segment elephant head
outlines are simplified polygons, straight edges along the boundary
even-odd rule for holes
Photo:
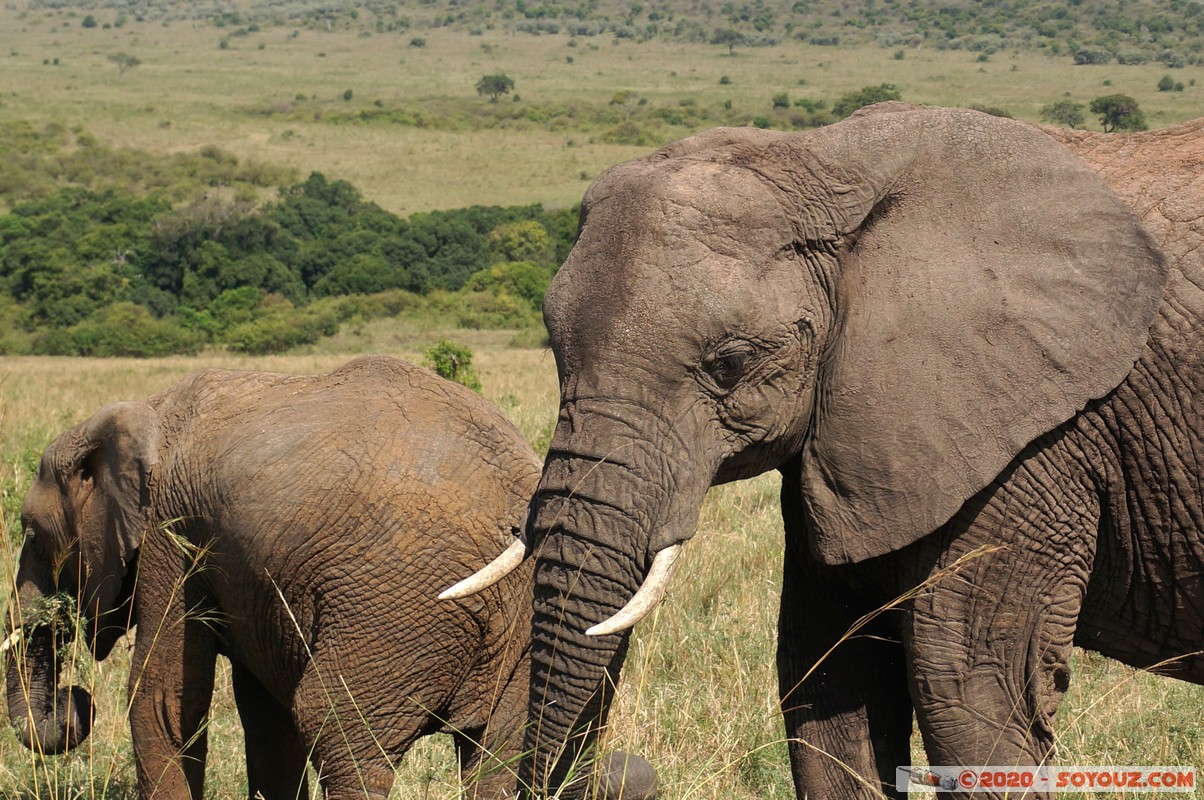
[[[1130,211],[1072,153],[1028,126],[968,111],[888,107],[800,135],[724,128],[700,134],[608,171],[586,192],[578,242],[548,291],[544,307],[561,386],[559,418],[532,509],[525,547],[537,557],[527,776],[539,792],[554,793],[605,720],[610,692],[623,661],[629,627],[661,598],[676,555],[691,537],[707,487],[791,464],[800,482],[810,553],[828,564],[856,562],[903,547],[937,529],[1031,442],[1119,384],[1143,348],[1166,277],[1164,259]]]
[[[81,743],[91,730],[91,698],[82,687],[58,687],[64,648],[74,636],[74,619],[65,619],[64,609],[77,610],[88,648],[98,660],[106,657],[119,637],[132,625],[132,601],[138,550],[149,521],[149,476],[157,460],[160,421],[153,410],[144,403],[121,403],[110,406],[58,437],[44,453],[21,510],[25,539],[21,550],[11,611],[6,686],[9,717],[24,745],[45,753],[61,753]]]

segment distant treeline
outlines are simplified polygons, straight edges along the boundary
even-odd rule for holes
[[[635,41],[654,39],[732,45],[738,33],[740,46],[771,46],[788,39],[826,46],[873,42],[885,47],[929,46],[990,52],[1018,47],[1048,49],[1052,54],[1074,57],[1082,47],[1106,52],[1124,64],[1156,59],[1172,66],[1199,62],[1204,41],[1204,4],[1199,0],[869,0],[852,4],[841,0],[584,0],[349,0],[334,5],[323,0],[259,0],[234,8],[228,3],[175,0],[152,3],[141,0],[30,0],[27,7],[58,9],[92,29],[120,28],[138,22],[204,21],[214,26],[224,43],[256,36],[268,28],[323,31],[356,30],[366,34],[434,34],[440,29],[466,30],[475,35],[494,29],[533,35],[557,34]]]
[[[534,324],[550,277],[572,245],[576,230],[576,210],[546,211],[540,206],[482,207],[417,214],[403,219],[364,200],[352,184],[317,174],[280,190],[278,199],[262,204],[237,198],[228,190],[213,188],[190,203],[176,206],[160,195],[71,187],[14,206],[0,221],[0,352],[78,355],[158,355],[196,351],[210,343],[248,352],[273,352],[335,333],[340,322],[427,308],[470,327]]]

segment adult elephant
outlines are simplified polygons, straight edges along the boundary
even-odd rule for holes
[[[604,173],[584,197],[579,241],[548,291],[544,310],[562,386],[559,420],[534,501],[524,548],[537,555],[527,778],[540,793],[563,785],[567,766],[603,724],[632,626],[663,594],[676,556],[691,537],[707,487],[779,469],[786,544],[778,658],[783,714],[797,793],[813,799],[895,795],[895,767],[906,764],[914,709],[931,764],[1040,765],[1052,754],[1052,718],[1068,683],[1071,644],[1204,683],[1204,507],[1201,502],[1204,277],[1204,122],[1134,138],[1066,140],[1092,154],[1123,201],[1074,153],[1033,127],[969,111],[889,105],[817,131],[789,134],[743,129],[707,131]],[[874,614],[897,597],[902,613]]]
[[[420,735],[450,731],[472,797],[503,797],[514,782],[509,765],[519,753],[528,692],[530,567],[456,607],[434,600],[435,591],[494,558],[523,524],[540,462],[513,424],[473,392],[399,360],[371,356],[317,377],[218,370],[201,371],[145,401],[113,404],[57,438],[45,452],[23,508],[24,535],[13,603],[21,640],[7,655],[7,690],[9,716],[26,746],[51,754],[77,746],[90,732],[91,702],[86,690],[58,685],[62,655],[73,628],[54,625],[62,595],[80,610],[88,648],[102,660],[131,625],[138,624],[129,685],[129,714],[141,797],[202,799],[208,715],[217,653],[230,657],[235,700],[244,727],[250,798],[307,798],[306,761],[312,759],[328,798],[385,798],[394,780],[394,763]]]

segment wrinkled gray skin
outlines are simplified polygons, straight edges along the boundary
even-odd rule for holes
[[[505,762],[519,753],[529,671],[530,568],[459,604],[439,602],[434,595],[500,553],[523,524],[540,461],[516,429],[478,395],[401,361],[377,356],[354,361],[330,375],[311,377],[214,370],[199,372],[145,401],[113,404],[58,438],[46,451],[22,511],[25,533],[13,607],[26,614],[55,590],[76,597],[85,616],[87,645],[102,660],[129,626],[138,624],[130,678],[130,716],[140,792],[144,798],[202,798],[206,743],[204,723],[213,689],[215,654],[229,656],[245,740],[250,793],[272,800],[306,797],[305,761],[311,757],[329,798],[386,797],[395,777],[391,765],[421,735],[452,731],[463,774],[473,797],[507,796],[515,781]],[[25,628],[25,642],[6,656],[9,716],[25,744],[50,754],[78,744],[88,734],[90,706],[85,690],[59,686],[59,669],[68,637],[44,625]]]
[[[658,551],[690,540],[707,487],[779,469],[786,547],[777,661],[796,792],[813,800],[894,795],[895,766],[908,764],[913,710],[933,765],[1037,764],[1051,755],[1053,714],[1068,684],[1072,643],[1197,683],[1204,682],[1204,544],[1200,487],[1204,428],[1194,400],[1203,395],[1204,122],[1135,137],[1066,137],[1100,172],[1036,128],[967,111],[888,105],[814,132],[787,134],[735,128],[702,133],[604,173],[583,199],[581,238],[548,292],[544,310],[561,382],[561,411],[526,533],[536,563],[528,776],[549,793],[563,782],[566,760],[591,743],[605,717],[628,643],[628,634],[585,635],[632,599]],[[915,595],[816,662],[861,617],[913,588]]]

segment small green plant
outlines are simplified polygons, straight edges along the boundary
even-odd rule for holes
[[[482,387],[472,365],[473,355],[470,349],[445,338],[423,351],[424,364],[445,379],[459,383],[479,393]]]
[[[342,97],[344,101],[349,101],[353,99],[354,94],[352,89],[348,89],[343,92]]]

